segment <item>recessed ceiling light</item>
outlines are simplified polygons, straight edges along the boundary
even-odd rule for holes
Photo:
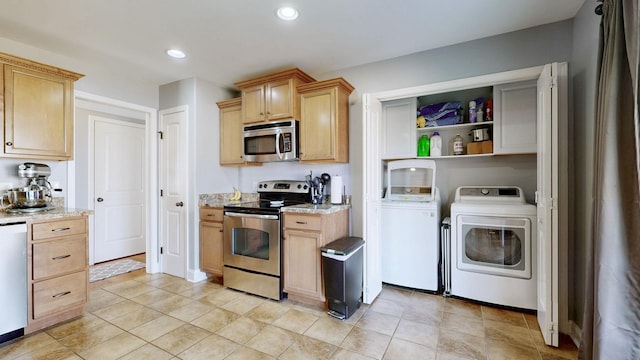
[[[179,50],[175,49],[170,49],[166,52],[170,57],[181,59],[186,57],[186,54],[183,52]]]
[[[298,17],[299,13],[295,8],[285,6],[277,9],[276,12],[277,17],[281,19],[286,21],[290,21],[294,20]]]

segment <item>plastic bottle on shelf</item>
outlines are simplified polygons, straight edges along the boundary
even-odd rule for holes
[[[418,142],[418,156],[421,157],[425,157],[430,155],[430,140],[428,136],[426,135],[422,135]]]
[[[475,123],[476,121],[476,102],[474,101],[470,101],[469,104],[469,122],[471,123]]]
[[[461,134],[456,134],[455,138],[453,140],[453,155],[463,155],[464,153],[464,143],[463,138],[459,135]]]
[[[487,100],[485,119],[487,121],[492,121],[493,119],[493,104],[491,99]]]
[[[441,156],[442,154],[442,140],[440,136],[438,131],[435,131],[431,137],[430,140],[430,156],[435,157]]]
[[[484,120],[484,115],[482,107],[482,105],[479,105],[477,109],[476,116],[477,122],[483,122]]]

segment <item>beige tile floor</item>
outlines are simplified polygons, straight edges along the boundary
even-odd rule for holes
[[[372,305],[364,305],[348,320],[342,321],[329,317],[322,308],[289,300],[277,302],[227,289],[211,281],[192,283],[169,275],[145,273],[140,270],[90,284],[90,300],[82,317],[35,333],[0,348],[0,359],[284,359],[577,359],[577,350],[571,341],[563,337],[559,348],[546,347],[533,315],[504,310],[455,299],[387,286]]]

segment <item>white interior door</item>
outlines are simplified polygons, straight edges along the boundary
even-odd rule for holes
[[[382,290],[381,243],[380,244],[381,220],[382,165],[380,159],[380,118],[382,111],[382,103],[369,94],[363,94],[363,134],[364,154],[363,158],[364,188],[363,220],[364,224],[363,235],[365,240],[364,279],[363,299],[364,303],[371,304]]]
[[[558,276],[558,158],[558,108],[557,63],[545,65],[538,81],[537,145],[537,189],[536,193],[537,211],[537,233],[538,284],[537,293],[538,299],[537,314],[538,320],[545,342],[550,345],[558,346],[558,313],[559,309]]]
[[[163,273],[185,278],[186,274],[187,241],[188,237],[187,220],[188,166],[187,161],[188,121],[188,109],[186,105],[176,108],[159,111],[161,136],[160,145],[160,161],[159,165],[161,197],[161,258]]]
[[[145,125],[102,117],[90,116],[90,120],[94,126],[94,204],[95,214],[94,237],[94,262],[101,262],[145,252],[146,245],[145,232],[145,129]]]

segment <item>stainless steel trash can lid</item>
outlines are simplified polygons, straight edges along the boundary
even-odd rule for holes
[[[324,253],[339,255],[348,255],[355,251],[365,243],[363,239],[359,237],[344,237],[329,243],[322,247],[321,250]]]

